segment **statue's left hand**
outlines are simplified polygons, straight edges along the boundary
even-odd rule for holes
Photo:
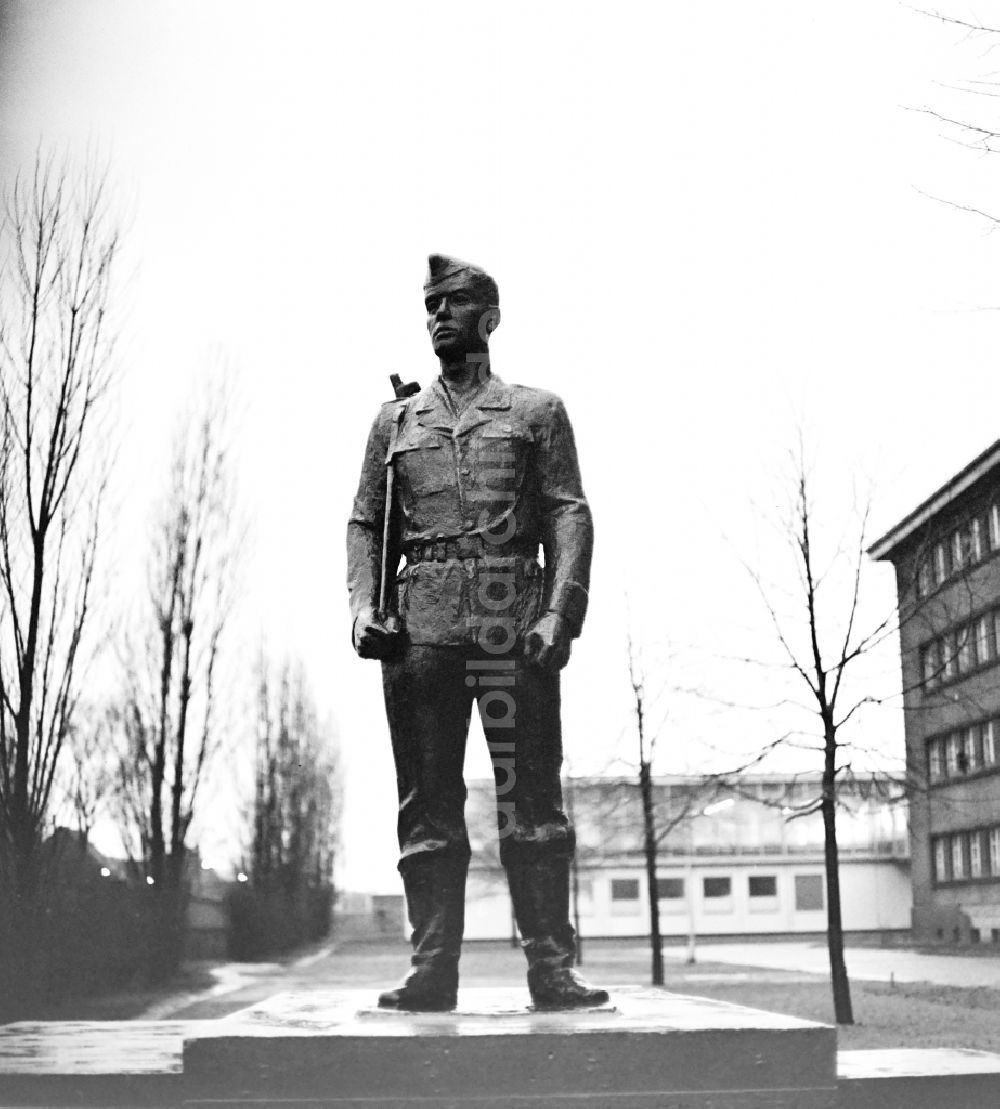
[[[558,613],[550,611],[546,613],[534,624],[525,637],[524,654],[528,661],[547,671],[554,673],[564,668],[568,661],[571,653],[572,639],[566,620]]]

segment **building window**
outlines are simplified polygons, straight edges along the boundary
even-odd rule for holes
[[[990,766],[994,765],[996,761],[994,735],[994,722],[991,720],[985,723],[982,728],[982,761],[985,766]]]
[[[960,754],[958,736],[956,733],[951,733],[946,740],[946,751],[947,755],[946,772],[948,777],[956,777],[959,773],[959,764]]]
[[[957,634],[957,655],[958,671],[963,674],[969,672],[973,667],[972,640],[972,630],[968,626],[959,630]]]
[[[683,899],[685,895],[684,885],[685,887],[684,878],[659,878],[657,881],[657,893],[659,899]]]
[[[976,667],[996,663],[1000,658],[1000,608],[923,645],[920,649],[921,677],[925,688],[929,690],[941,682],[947,682],[968,674]]]
[[[825,903],[824,898],[823,879],[822,875],[795,875],[795,905],[796,911],[822,911]]]
[[[965,837],[961,834],[956,834],[951,837],[951,862],[952,878],[955,880],[961,880],[966,876],[965,855]]]
[[[732,880],[730,876],[720,877],[713,876],[702,878],[703,905],[704,911],[708,913],[729,913],[733,912],[732,885]]]
[[[613,878],[610,883],[611,897],[610,911],[612,916],[631,916],[639,914],[641,910],[639,879],[629,878]]]
[[[929,776],[932,781],[937,781],[941,779],[943,775],[942,741],[934,739],[928,743],[928,762]]]
[[[964,567],[965,563],[965,544],[963,534],[963,529],[958,529],[952,534],[951,541],[951,562],[952,572],[956,573]]]
[[[946,846],[943,838],[938,838],[934,844],[935,876],[936,882],[941,883],[946,881],[948,876],[947,871],[947,867]]]
[[[931,563],[926,559],[921,559],[917,572],[917,590],[918,596],[922,598],[928,596],[933,588],[933,584],[931,572]]]
[[[935,546],[933,556],[934,576],[935,584],[939,585],[943,583],[947,577],[945,544],[939,542]]]
[[[977,734],[978,729],[975,727],[970,727],[964,730],[964,746],[965,766],[966,772],[972,773],[979,769],[979,761],[977,747]]]
[[[934,687],[938,682],[940,675],[939,648],[937,641],[926,645],[923,649],[923,675],[925,686],[929,689]]]
[[[729,897],[731,894],[731,878],[727,877],[707,877],[703,879],[703,894],[706,899],[712,899]]]
[[[978,878],[982,876],[981,834],[977,831],[970,834],[969,839],[969,873],[971,878]]]
[[[989,834],[989,852],[990,856],[989,863],[990,874],[994,876],[1000,876],[1000,828],[991,828]]]
[[[934,544],[928,556],[919,558],[916,569],[916,590],[919,597],[927,597],[934,589],[969,566],[978,563],[985,557],[987,533],[990,548],[994,550],[1000,549],[1000,505],[992,505],[985,527],[982,515],[973,517],[968,523],[953,531],[948,539]]]
[[[777,896],[777,881],[776,876],[771,875],[769,876],[750,876],[748,880],[749,886],[749,896],[752,898],[773,898]]]

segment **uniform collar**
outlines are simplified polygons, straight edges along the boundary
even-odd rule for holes
[[[510,388],[497,376],[492,373],[485,389],[470,407],[486,410],[502,410],[511,408]]]
[[[461,435],[489,421],[493,411],[511,408],[510,387],[492,372],[485,388],[480,394],[464,411],[456,423],[455,418],[448,403],[439,377],[419,394],[415,408],[420,423],[424,426]]]

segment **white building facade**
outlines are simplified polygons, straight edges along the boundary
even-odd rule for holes
[[[818,934],[826,930],[826,898],[821,818],[817,812],[798,816],[818,793],[818,779],[759,776],[742,780],[737,788],[705,804],[706,784],[701,778],[658,778],[654,786],[659,831],[676,822],[663,836],[658,849],[657,880],[661,932],[665,937]],[[649,935],[649,896],[638,785],[630,781],[591,778],[566,783],[567,808],[571,806],[579,840],[572,910],[583,937],[633,937]],[[896,932],[910,929],[911,902],[906,804],[892,798],[894,784],[884,779],[857,783],[842,789],[838,828],[843,926],[847,932]],[[470,784],[469,823],[474,852],[467,893],[466,938],[479,939],[510,937],[514,931],[510,903],[496,851],[496,832],[489,826],[493,782],[474,782]]]

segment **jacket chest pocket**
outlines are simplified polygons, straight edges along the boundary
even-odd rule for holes
[[[453,453],[449,445],[436,436],[425,435],[403,438],[394,448],[394,463],[403,487],[418,497],[441,491],[454,485],[455,479]]]
[[[485,428],[474,443],[476,484],[485,490],[491,489],[508,492],[516,490],[522,486],[532,448],[532,438],[529,430],[510,425],[495,425]]]

